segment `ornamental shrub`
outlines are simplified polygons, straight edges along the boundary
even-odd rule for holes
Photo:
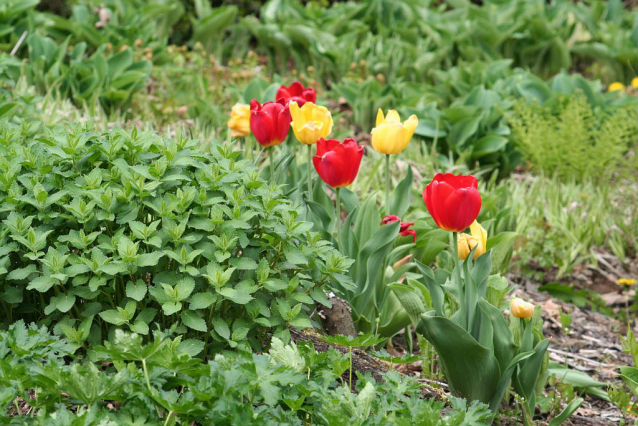
[[[299,208],[283,197],[281,189],[260,179],[257,168],[228,145],[206,144],[189,138],[168,139],[151,132],[132,130],[96,131],[91,124],[58,127],[33,140],[16,126],[0,123],[0,298],[5,326],[20,318],[49,326],[81,346],[87,341],[100,341],[117,328],[147,336],[150,329],[174,327],[175,332],[204,340],[218,348],[229,347],[259,348],[268,330],[284,330],[286,326],[310,327],[315,302],[329,305],[325,293],[338,280],[340,289],[349,284],[344,274],[352,263],[311,230],[312,225],[299,219]]]

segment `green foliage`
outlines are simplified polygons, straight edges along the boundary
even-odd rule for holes
[[[567,97],[550,108],[522,102],[515,104],[513,117],[510,121],[518,145],[531,165],[535,170],[557,178],[582,180],[588,178],[598,179],[609,176],[608,170],[617,168],[623,160],[636,129],[633,109],[620,109],[608,115],[598,114],[588,103],[584,96]]]
[[[4,165],[0,195],[2,207],[1,298],[7,324],[20,317],[51,325],[81,346],[89,329],[95,340],[121,327],[146,336],[153,324],[177,324],[179,333],[211,339],[221,346],[259,346],[264,330],[312,326],[310,315],[316,301],[327,303],[324,293],[338,280],[339,288],[350,288],[344,273],[350,262],[309,229],[313,225],[299,220],[297,208],[281,196],[281,190],[260,180],[255,167],[226,146],[215,143],[208,146],[192,139],[166,140],[152,133],[117,129],[100,133],[88,126],[75,126],[56,129],[35,141],[6,126],[2,129],[12,136],[4,139],[0,151],[0,162]]]
[[[20,416],[24,424],[49,424],[58,425],[81,424],[193,424],[281,424],[300,425],[304,422],[321,425],[350,424],[362,425],[407,424],[442,425],[489,424],[491,414],[485,405],[475,402],[469,405],[454,397],[450,409],[441,417],[442,402],[421,399],[419,383],[414,379],[392,372],[382,374],[383,381],[377,382],[368,375],[359,377],[355,394],[337,381],[348,365],[346,357],[333,349],[317,353],[311,343],[287,344],[274,338],[270,352],[259,355],[233,352],[218,355],[207,363],[194,357],[202,348],[192,341],[156,332],[151,342],[143,345],[141,336],[116,330],[112,341],[94,348],[90,359],[76,359],[67,365],[62,357],[73,356],[73,346],[41,329],[18,322],[0,333],[0,421],[10,422],[15,414],[13,405],[20,396],[31,409]],[[117,404],[118,410],[106,409],[107,404]],[[38,392],[31,394],[27,391],[36,387]]]
[[[542,324],[540,320],[540,308],[536,309],[535,318],[525,323],[520,319],[513,318],[509,327],[498,308],[486,302],[488,279],[491,269],[491,251],[477,257],[476,263],[472,259],[472,253],[446,277],[436,277],[433,271],[422,265],[423,281],[430,294],[433,310],[422,314],[416,328],[436,349],[442,368],[452,392],[470,400],[478,400],[488,404],[494,413],[498,412],[499,405],[511,381],[516,392],[526,400],[525,418],[531,419],[536,406],[535,399],[537,387],[544,387],[543,370],[549,341],[542,338]],[[454,309],[443,301],[448,297],[454,300]]]

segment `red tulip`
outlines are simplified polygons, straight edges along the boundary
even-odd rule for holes
[[[333,188],[337,188],[349,185],[354,181],[357,175],[364,151],[363,147],[358,145],[356,141],[350,138],[345,139],[343,143],[337,140],[325,140],[321,137],[317,143],[317,152],[313,159],[313,163],[316,170],[319,175],[324,182]]]
[[[443,174],[439,173],[433,179],[431,183],[427,185],[423,192],[423,199],[430,214],[438,226],[447,231],[460,232],[467,228],[478,216],[481,206],[481,196],[477,189],[478,185],[477,179],[473,176],[455,175],[449,173]]]
[[[416,242],[417,234],[415,230],[408,229],[415,223],[411,222],[401,222],[400,224],[399,235],[404,236],[412,236],[414,242]],[[383,218],[382,223],[384,225],[398,221],[402,221],[399,217],[395,215],[388,215]]]
[[[291,101],[296,101],[300,108],[307,102],[311,102],[315,103],[316,99],[316,91],[312,88],[305,88],[300,82],[296,81],[287,87],[283,85],[278,89],[275,98],[277,102],[282,102],[287,105]]]
[[[265,147],[275,146],[280,144],[287,138],[291,120],[289,109],[284,104],[277,102],[267,102],[262,105],[257,100],[251,100],[250,105],[251,112],[250,119],[250,125],[252,133],[260,144]]]

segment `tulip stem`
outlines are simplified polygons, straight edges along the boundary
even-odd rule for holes
[[[308,170],[308,200],[312,201],[313,196],[312,195],[312,165],[311,167],[312,159],[312,145],[308,144],[307,147],[307,154],[308,162],[307,166]]]
[[[269,156],[270,176],[270,181],[274,182],[275,173],[274,158],[274,147],[271,147],[269,151]]]
[[[457,269],[459,265],[458,246],[458,241],[457,232],[451,232],[450,237],[451,241],[450,242],[450,248],[452,252],[453,260],[455,269],[456,267]]]
[[[385,154],[385,205],[386,215],[387,215],[391,214],[390,209],[389,195],[390,181],[390,169],[389,164],[390,156],[389,154]]]
[[[341,221],[340,194],[340,188],[336,188],[336,215],[335,219],[336,221],[335,227],[336,231],[336,241],[339,242],[340,231],[341,225]]]

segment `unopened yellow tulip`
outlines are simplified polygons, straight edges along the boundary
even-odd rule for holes
[[[515,298],[511,299],[510,306],[510,310],[513,316],[517,318],[531,318],[533,314],[534,310],[534,305],[519,298]]]
[[[468,257],[472,249],[476,246],[476,249],[473,256],[474,259],[485,253],[487,244],[487,231],[475,220],[470,226],[471,235],[464,233],[459,234],[458,239],[458,253],[459,259],[464,260]]]
[[[296,138],[301,142],[308,145],[316,144],[320,138],[326,138],[331,131],[333,126],[333,120],[330,111],[326,108],[315,104],[311,102],[307,102],[301,107],[294,101],[289,102],[289,108],[292,119],[291,124]]]
[[[371,142],[374,149],[378,152],[384,154],[396,154],[404,150],[410,141],[418,125],[418,119],[415,115],[411,115],[405,122],[401,122],[399,114],[394,110],[388,111],[387,116],[384,116],[383,111],[379,108],[376,121],[376,127],[371,131],[372,138]]]
[[[246,104],[236,103],[232,108],[231,113],[231,117],[227,123],[228,126],[231,132],[231,137],[244,137],[250,134],[250,106]]]
[[[620,91],[624,91],[625,87],[622,83],[618,82],[613,82],[608,86],[608,90],[609,92]]]
[[[638,77],[634,77],[631,82],[631,86],[635,89],[638,89]]]

